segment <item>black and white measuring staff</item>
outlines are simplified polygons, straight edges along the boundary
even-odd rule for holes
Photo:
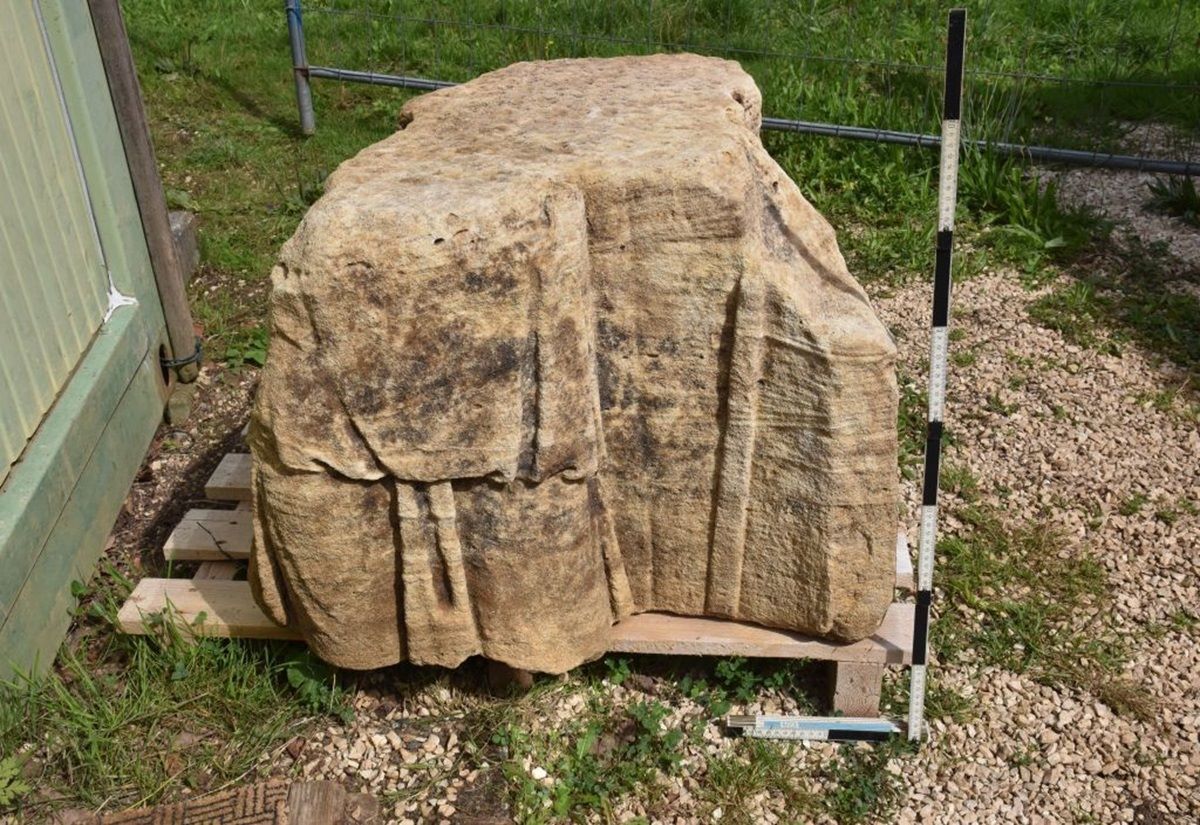
[[[953,238],[959,156],[962,88],[965,47],[966,11],[956,8],[949,13],[940,155],[938,206],[928,399],[928,409],[919,546],[918,574],[914,626],[908,725],[908,739],[918,741],[923,735],[927,668],[929,618],[932,598],[932,583],[937,527],[937,500],[946,377]]]
[[[757,715],[731,716],[725,721],[728,728],[738,730],[743,736],[758,738],[845,742],[885,742],[900,730],[893,722],[882,718]]]
[[[926,448],[920,529],[917,594],[914,624],[908,727],[908,739],[918,741],[923,735],[929,622],[936,536],[938,479],[945,393],[951,277],[951,258],[960,140],[960,122],[965,43],[966,10],[955,9],[949,15],[939,178],[938,217],[933,303]],[[837,717],[749,715],[727,717],[726,725],[748,737],[843,742],[884,741],[903,732],[899,725],[886,719]]]

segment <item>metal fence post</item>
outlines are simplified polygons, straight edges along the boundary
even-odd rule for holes
[[[300,0],[285,0],[285,6],[293,66],[293,70],[300,121],[301,132],[306,135],[315,133],[315,116],[313,108],[302,20]]]

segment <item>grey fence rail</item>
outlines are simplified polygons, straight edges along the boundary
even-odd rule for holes
[[[883,0],[857,11],[853,5],[739,0],[572,0],[532,3],[497,0],[308,2],[285,0],[301,130],[310,135],[317,129],[311,82],[325,80],[425,91],[448,87],[517,60],[689,51],[739,60],[764,90],[764,109],[775,114],[805,114],[811,117],[763,117],[762,129],[932,149],[940,147],[940,136],[924,131],[938,122],[942,9],[930,3]],[[1141,2],[1149,10],[1139,15],[1136,0],[1095,21],[1097,5],[1075,0],[1013,0],[984,7],[1003,7],[1008,13],[973,11],[967,90],[964,145],[1033,161],[1179,175],[1200,174],[1200,19],[1188,0],[1166,3]],[[842,53],[811,49],[814,39]],[[842,117],[874,125],[838,123]],[[310,62],[310,46],[320,54]],[[1028,71],[1031,65],[1054,71]]]

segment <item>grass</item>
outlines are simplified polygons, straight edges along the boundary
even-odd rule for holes
[[[276,254],[337,163],[392,132],[407,92],[319,81],[314,85],[318,132],[308,139],[298,133],[283,12],[277,5],[241,0],[123,0],[168,200],[201,215],[201,268],[188,291],[210,355],[231,369],[254,369],[264,361],[267,279]],[[770,50],[775,56],[736,52],[764,91],[767,114],[924,132],[937,131],[944,7],[928,1],[889,0],[871,5],[703,0],[603,3],[399,2],[367,0],[360,7],[379,16],[320,13],[323,2],[306,2],[309,54],[313,63],[462,80],[519,59],[646,52],[657,42],[697,45],[699,51]],[[171,637],[125,637],[111,632],[111,611],[125,584],[110,574],[101,578],[50,678],[5,687],[0,707],[0,810],[18,803],[33,817],[60,803],[111,809],[166,797],[178,788],[213,789],[253,773],[258,759],[310,725],[349,713],[342,683],[294,645],[208,640],[188,646]],[[654,788],[677,769],[675,745],[697,735],[708,719],[765,693],[785,692],[813,711],[811,667],[733,659],[665,669],[652,661],[612,659],[523,698],[489,701],[459,720],[476,764],[499,763],[509,807],[528,821],[583,817],[624,795],[654,801]],[[979,503],[979,485],[966,469],[948,466],[941,480],[966,528],[941,542],[942,615],[934,625],[935,647],[946,660],[991,663],[1096,695],[1126,713],[1150,713],[1141,691],[1116,677],[1126,653],[1106,621],[1107,585],[1099,565],[1035,523],[1009,522]],[[1050,289],[1034,308],[1035,320],[1086,346],[1118,348],[1130,340],[1193,369],[1200,361],[1197,301],[1169,289],[1168,264],[1160,250],[1111,240],[1111,231],[1092,216],[1060,208],[1055,192],[1022,164],[971,151],[962,158],[956,278],[1005,266]],[[1200,53],[1183,47],[1200,36],[1200,17],[1172,18],[1174,5],[1141,0],[1052,0],[1032,5],[1008,0],[971,8],[971,68],[1175,83],[1200,83]],[[878,291],[928,277],[932,258],[937,156],[899,147],[768,133],[763,138],[774,157],[835,226],[851,271]],[[906,754],[893,748],[847,749],[815,763],[797,760],[798,749],[748,739],[705,765],[702,803],[731,822],[751,822],[747,800],[762,793],[787,804],[797,817],[852,822],[885,817],[898,803],[902,784],[886,766]],[[1194,93],[1019,82],[1001,75],[968,78],[967,136],[1116,148],[1125,139],[1123,122],[1149,120],[1195,127]],[[924,382],[901,376],[901,469],[909,480],[918,479],[924,443]],[[585,711],[553,736],[529,733],[528,720],[562,689],[585,695]],[[636,683],[666,673],[666,692],[619,708],[600,699],[599,681]],[[926,700],[930,718],[968,719],[971,701],[938,682],[935,668]],[[1191,196],[1184,185],[1160,184],[1157,205],[1186,219]],[[698,703],[700,718],[672,719],[664,710],[680,696]],[[1196,508],[1183,501],[1157,510],[1164,523]],[[529,779],[527,759],[558,779],[551,787]],[[1170,626],[1194,633],[1196,616],[1181,611]],[[973,364],[977,350],[954,350],[956,367]],[[798,58],[814,45],[839,59]],[[892,63],[916,63],[934,69],[900,70]],[[997,395],[994,412],[1015,411]],[[893,679],[891,705],[904,702]]]
[[[1117,711],[1144,719],[1152,715],[1156,706],[1142,687],[1120,676],[1128,657],[1127,640],[1112,625],[1109,584],[1103,567],[1085,552],[1069,547],[1063,535],[1039,520],[1010,523],[996,509],[975,502],[954,508],[954,515],[964,526],[955,534],[938,541],[939,588],[945,595],[938,620],[933,624],[931,644],[945,662],[971,661],[1029,675],[1042,682],[1091,693]]]
[[[1031,315],[1038,322],[1061,333],[1069,342],[1117,354],[1127,342],[1132,342],[1184,368],[1193,376],[1200,371],[1200,302],[1192,292],[1180,287],[1200,282],[1200,273],[1186,271],[1174,272],[1167,253],[1161,244],[1146,244],[1135,237],[1125,236],[1116,243],[1095,246],[1086,250],[1066,268],[1071,277],[1033,305]]]
[[[672,808],[664,790],[668,779],[687,771],[698,780],[696,791],[703,813],[734,823],[754,822],[756,799],[764,795],[796,822],[826,814],[845,824],[885,818],[901,797],[899,776],[887,770],[888,763],[909,753],[905,743],[821,755],[784,743],[744,738],[698,767],[682,765],[683,743],[701,744],[712,719],[729,711],[731,701],[756,701],[766,696],[794,695],[803,712],[818,712],[810,695],[796,689],[813,682],[795,662],[752,662],[742,659],[679,660],[668,657],[610,657],[581,670],[566,682],[541,681],[530,693],[513,700],[492,702],[464,721],[477,765],[495,763],[505,779],[507,801],[515,820],[525,822],[583,821],[589,817],[612,820],[615,802],[631,796],[641,801],[649,819],[669,816]],[[550,718],[566,696],[577,701],[567,720],[548,725],[538,720]],[[633,692],[629,699],[614,703],[606,685],[621,685]]]
[[[612,804],[632,792],[652,793],[659,777],[679,773],[681,753],[679,747],[687,730],[663,724],[670,711],[659,701],[635,701],[620,709],[593,696],[586,712],[548,731],[532,735],[522,721],[505,721],[491,739],[509,755],[502,768],[507,779],[513,813],[520,822],[538,823],[580,818],[589,811],[612,817]],[[534,778],[526,763],[541,769],[553,784]]]
[[[170,623],[162,622],[157,636],[129,636],[113,631],[116,610],[128,588],[111,570],[98,594],[80,610],[75,642],[64,647],[51,676],[0,684],[0,753],[20,764],[21,774],[40,794],[21,809],[30,815],[65,802],[108,811],[154,802],[185,787],[196,791],[215,790],[253,774],[262,754],[279,747],[317,721],[349,715],[347,697],[338,675],[297,644],[204,639],[186,643]],[[8,804],[17,803],[10,781]]]
[[[1157,178],[1147,184],[1150,194],[1148,206],[1180,219],[1186,223],[1200,227],[1200,195],[1197,191],[1194,180],[1190,177],[1176,177]]]

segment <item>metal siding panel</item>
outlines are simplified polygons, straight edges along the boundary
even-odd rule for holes
[[[5,478],[102,323],[107,303],[107,275],[70,129],[36,8],[32,2],[17,2],[6,10],[11,37],[0,51],[0,76],[9,84],[0,99],[0,333],[0,368],[4,402],[0,409],[0,482]]]
[[[98,432],[98,440],[81,463],[79,478],[46,539],[45,548],[20,579],[20,589],[13,603],[0,606],[0,679],[11,679],[15,674],[42,673],[48,668],[71,620],[70,609],[76,604],[71,592],[71,581],[89,579],[133,477],[155,432],[162,402],[158,390],[156,352],[146,351],[131,379],[122,384],[113,384],[118,402]]]

